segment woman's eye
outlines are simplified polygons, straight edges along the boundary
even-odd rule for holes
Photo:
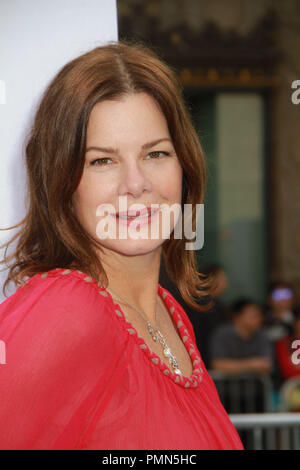
[[[159,158],[160,154],[167,156],[171,155],[170,154],[169,152],[157,151],[153,151],[155,152],[151,152],[147,155],[152,155],[156,156],[153,158]]]
[[[112,160],[111,159],[107,157],[105,158],[101,158],[91,161],[90,165],[91,164],[93,166],[104,166],[108,160]],[[96,162],[100,162],[99,165],[97,164],[96,163]]]
[[[108,163],[108,161],[111,161],[111,158],[105,157],[103,158],[99,158],[94,160],[90,162],[90,165],[95,166],[106,166]],[[159,151],[153,151],[155,152],[151,152],[146,156],[150,155],[152,158],[150,159],[157,159],[161,157],[162,156],[169,156],[170,154],[169,152]]]

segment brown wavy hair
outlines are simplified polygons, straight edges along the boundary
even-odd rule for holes
[[[13,282],[18,288],[24,278],[59,267],[69,267],[83,271],[107,286],[108,280],[101,262],[94,249],[100,247],[88,234],[77,219],[72,209],[72,196],[80,181],[84,166],[86,133],[89,116],[95,104],[104,100],[115,100],[132,93],[145,92],[152,96],[159,105],[166,119],[175,150],[183,170],[182,193],[182,209],[185,203],[192,203],[193,224],[195,228],[196,204],[203,203],[206,177],[206,167],[202,148],[183,97],[181,85],[177,79],[175,70],[164,62],[155,51],[144,44],[133,40],[111,41],[80,56],[66,64],[57,74],[44,92],[35,116],[26,145],[27,192],[26,197],[28,210],[24,219],[18,224],[3,230],[21,227],[17,234],[0,248],[6,247],[3,261],[10,269],[3,288],[4,296],[9,282]],[[195,310],[207,310],[211,305],[211,278],[197,271],[195,251],[185,249],[186,238],[175,239],[173,232],[164,243],[162,249],[166,271],[169,277],[176,285],[186,303]],[[7,256],[7,247],[18,238],[15,252]],[[184,221],[184,210],[182,210],[182,220]]]

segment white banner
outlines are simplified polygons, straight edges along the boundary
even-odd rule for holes
[[[5,228],[20,222],[25,214],[24,194],[25,190],[24,143],[41,94],[49,82],[61,67],[77,56],[109,41],[118,39],[116,0],[25,0],[0,0],[0,178],[0,228]],[[15,234],[16,230],[0,232],[0,245],[6,242]],[[8,271],[0,272],[0,302],[5,299],[2,293],[2,287]],[[16,290],[11,282],[8,295]],[[1,260],[5,250],[1,250]]]

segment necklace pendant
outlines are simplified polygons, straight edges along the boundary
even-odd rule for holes
[[[147,321],[147,324],[148,330],[154,341],[158,341],[158,340],[162,343],[164,356],[168,358],[171,365],[173,369],[175,374],[179,376],[183,376],[182,372],[181,371],[178,367],[178,365],[176,357],[172,354],[171,350],[168,346],[162,334],[157,327],[153,327],[153,326],[150,321]]]

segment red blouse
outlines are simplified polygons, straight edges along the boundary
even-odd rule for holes
[[[203,363],[196,345],[193,328],[184,310],[167,290],[158,283],[158,291],[176,324],[183,342],[192,359],[194,369],[191,378],[177,376],[151,351],[132,325],[126,319],[119,305],[115,303],[107,290],[86,274],[75,270],[57,268],[30,278],[0,305],[0,339],[5,342],[6,364],[0,364],[0,449],[137,449],[152,450],[243,449],[240,439],[221,403],[214,384]]]

